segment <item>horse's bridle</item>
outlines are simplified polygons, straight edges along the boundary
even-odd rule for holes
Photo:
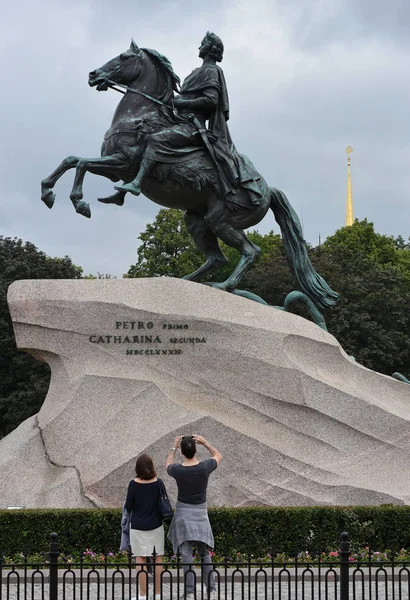
[[[175,113],[176,110],[172,101],[172,106],[166,104],[160,100],[138,90],[136,90],[124,84],[121,84],[109,79],[103,78],[110,88],[123,94],[126,93],[122,90],[114,86],[119,86],[130,92],[140,95],[150,100],[155,103],[159,104],[171,110]],[[120,73],[126,65],[126,64],[115,67],[114,74]],[[134,55],[134,60],[138,60],[136,59],[139,58],[139,55]]]

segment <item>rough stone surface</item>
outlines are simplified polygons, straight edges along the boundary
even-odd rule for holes
[[[0,508],[15,506],[23,506],[27,508],[46,507],[67,508],[71,507],[88,508],[94,505],[83,496],[78,474],[74,467],[60,467],[52,464],[48,458],[44,447],[40,430],[37,424],[37,417],[33,416],[22,423],[19,427],[0,442]]]
[[[0,506],[121,506],[138,453],[150,452],[174,499],[176,487],[163,471],[164,460],[176,434],[201,433],[220,449],[225,459],[210,481],[208,500],[210,505],[288,505],[410,503],[410,386],[369,370],[350,360],[333,337],[305,319],[200,284],[169,278],[124,280],[20,281],[11,285],[8,297],[18,347],[49,363],[53,372],[50,389],[41,411],[0,442]],[[168,330],[168,325],[187,327]],[[201,448],[201,458],[208,454]]]

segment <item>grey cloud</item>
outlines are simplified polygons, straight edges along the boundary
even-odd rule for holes
[[[387,3],[383,0],[343,0],[323,1],[317,0],[313,3],[313,7],[302,0],[295,0],[286,4],[284,11],[285,18],[292,24],[291,35],[293,44],[309,52],[314,52],[335,42],[344,42],[346,46],[373,39],[380,42],[389,40],[402,46],[409,46],[410,4],[405,0],[392,0]]]

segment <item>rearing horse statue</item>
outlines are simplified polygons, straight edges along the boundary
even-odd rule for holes
[[[260,249],[247,238],[244,230],[259,223],[270,208],[280,227],[287,260],[299,289],[310,298],[320,310],[335,304],[338,294],[332,290],[312,266],[305,245],[299,220],[284,193],[269,186],[256,171],[258,201],[253,203],[246,186],[236,188],[234,203],[227,200],[218,165],[209,150],[203,129],[196,131],[193,125],[193,135],[200,134],[204,140],[174,162],[158,162],[141,181],[141,190],[146,197],[164,207],[182,209],[187,227],[197,247],[205,253],[205,264],[184,278],[197,282],[228,261],[220,249],[218,239],[239,251],[241,256],[236,268],[227,280],[213,285],[228,292],[236,289],[243,276],[260,255]],[[123,204],[125,195],[139,175],[141,164],[150,136],[173,128],[181,119],[173,109],[174,91],[178,91],[179,80],[168,59],[154,50],[140,48],[132,41],[129,49],[89,74],[89,85],[102,92],[116,84],[126,87],[126,92],[116,108],[110,128],[106,133],[99,158],[67,157],[51,175],[42,181],[42,200],[51,209],[56,196],[52,190],[59,178],[69,169],[75,169],[75,178],[70,197],[77,213],[87,217],[91,216],[89,204],[83,201],[83,182],[86,172],[106,177],[114,182],[123,181],[114,195],[99,200],[104,203]],[[253,167],[247,158],[236,154],[243,160]]]

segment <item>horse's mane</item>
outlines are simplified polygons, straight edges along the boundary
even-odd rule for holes
[[[178,87],[180,83],[180,78],[176,74],[173,69],[172,65],[168,58],[156,51],[152,49],[143,48],[141,49],[154,59],[165,72],[166,78],[166,88],[163,92],[163,96],[161,100],[167,103],[171,101],[172,95],[172,90],[177,92],[179,91]]]

